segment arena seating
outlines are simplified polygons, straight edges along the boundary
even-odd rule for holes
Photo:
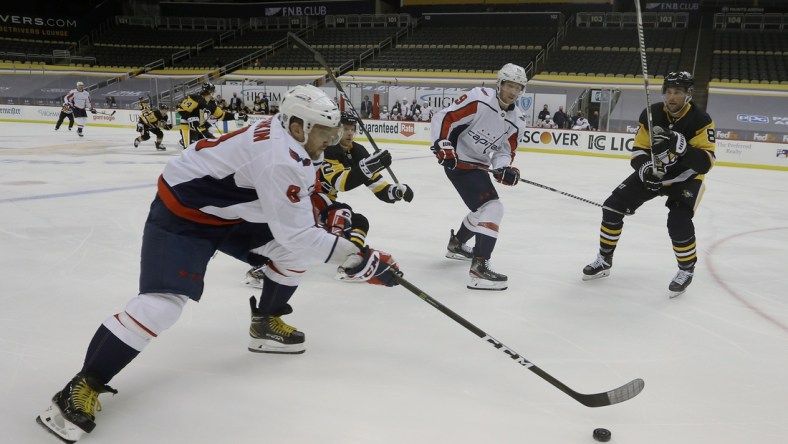
[[[11,38],[0,38],[0,60],[11,62],[30,62],[52,63],[53,51],[62,51],[67,50],[73,54],[76,46],[76,42],[67,42]]]
[[[401,42],[407,44],[434,45],[501,45],[512,46],[529,45],[533,47],[540,47],[556,34],[556,28],[497,27],[448,27],[444,26],[438,27],[423,25],[413,35]]]
[[[480,48],[456,47],[446,47],[442,45],[401,45],[396,48],[384,51],[372,61],[362,65],[361,70],[411,70],[432,71],[485,72],[497,71],[503,64],[511,62],[525,66],[532,60],[539,51],[538,49],[500,49]]]
[[[715,29],[711,76],[714,81],[749,83],[788,83],[788,36],[783,30]]]
[[[544,74],[605,76],[630,77],[641,74],[640,53],[636,50],[568,50],[562,49],[549,56],[545,68],[540,72]],[[647,52],[648,72],[661,74],[675,69],[679,65],[680,55],[679,51],[673,52]]]
[[[641,74],[641,69],[638,36],[635,29],[607,28],[571,28],[562,42],[559,50],[549,54],[541,72],[547,74],[570,74],[604,76],[631,77]],[[681,49],[684,44],[684,29],[674,28],[670,29],[644,29],[644,35],[647,51],[648,72],[661,74],[678,68],[681,57]]]
[[[422,25],[410,35],[401,39],[390,49],[384,49],[377,56],[361,65],[360,70],[406,70],[472,72],[488,72],[497,71],[505,63],[512,62],[527,66],[557,32],[554,28],[506,27],[455,27]]]

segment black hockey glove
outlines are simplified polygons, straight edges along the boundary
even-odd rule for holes
[[[500,183],[511,186],[515,185],[519,182],[520,178],[520,172],[518,168],[511,166],[504,167],[493,170],[493,175],[496,180]]]
[[[234,115],[234,119],[237,120],[241,120],[245,122],[248,121],[248,115],[242,112],[236,112]]]
[[[359,161],[359,167],[366,177],[371,178],[376,173],[391,165],[392,161],[391,155],[386,149],[375,153]]]
[[[92,114],[96,114],[97,112],[95,108],[90,108],[89,110]]]
[[[378,285],[384,285],[388,287],[399,285],[394,275],[398,270],[398,266],[395,260],[387,253],[369,248],[366,245],[359,253],[350,255],[338,269],[338,278],[345,281],[362,282]]]
[[[683,156],[687,150],[687,145],[685,137],[681,134],[655,125],[653,128],[653,143],[652,150],[656,160],[667,166],[671,165],[678,161],[679,157]]]
[[[438,163],[449,169],[455,169],[457,165],[457,160],[455,148],[449,140],[442,139],[435,142],[431,148],[432,151],[438,160]]]
[[[163,123],[162,126],[163,129],[166,130],[171,130],[173,128],[172,124],[168,123]]]
[[[187,123],[191,131],[194,131],[201,132],[202,127],[199,118],[192,118],[194,119],[189,119],[188,118]]]
[[[141,123],[137,123],[136,127],[136,131],[140,133],[144,133],[145,128],[143,124]]]
[[[395,202],[403,199],[407,202],[411,202],[414,196],[412,189],[406,184],[395,184],[389,185],[388,192],[388,196],[390,201]]]
[[[645,188],[653,192],[659,192],[662,187],[662,182],[661,178],[656,175],[653,170],[653,164],[651,161],[647,161],[640,167],[638,171],[638,175]]]

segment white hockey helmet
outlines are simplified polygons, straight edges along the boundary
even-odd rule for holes
[[[293,117],[297,117],[303,121],[305,139],[301,144],[306,145],[310,131],[316,125],[337,128],[336,140],[331,140],[330,145],[338,143],[342,135],[341,126],[341,114],[338,107],[323,90],[312,85],[297,85],[288,91],[282,100],[279,109],[282,115],[281,119],[289,134],[290,128],[290,122]]]
[[[82,81],[78,81],[76,84],[77,89],[81,88],[80,87],[84,88],[84,83]]]
[[[508,81],[522,85],[523,89],[521,93],[525,91],[527,81],[527,77],[523,67],[511,63],[507,63],[498,71],[497,82],[497,90],[500,94],[500,87],[504,81]]]

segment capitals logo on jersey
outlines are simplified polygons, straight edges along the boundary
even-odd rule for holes
[[[289,150],[290,156],[290,157],[299,162],[304,166],[308,166],[312,165],[312,163],[311,159],[301,157],[291,149]]]

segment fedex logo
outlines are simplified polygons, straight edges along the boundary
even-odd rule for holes
[[[737,119],[738,122],[746,123],[767,124],[769,123],[769,117],[765,116],[758,115],[738,114]]]

